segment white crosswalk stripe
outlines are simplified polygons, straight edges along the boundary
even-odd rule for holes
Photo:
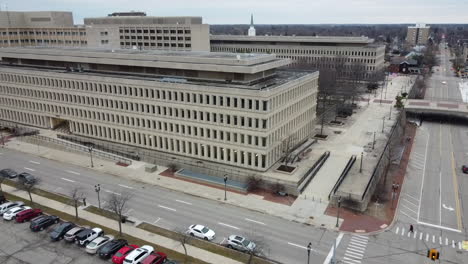
[[[448,237],[442,236],[440,236],[433,234],[423,232],[419,232],[416,230],[412,233],[408,231],[406,231],[404,227],[395,226],[394,230],[395,234],[403,237],[418,240],[418,239],[427,242],[435,244],[437,243],[443,246],[446,246],[461,250],[462,248],[462,243],[457,240],[452,239]],[[354,240],[356,246],[362,245],[362,242],[358,240],[354,239],[353,242]],[[349,248],[353,245],[348,245]]]
[[[363,259],[369,238],[365,236],[359,235],[353,235],[350,240],[343,257],[342,261],[343,263],[352,264],[361,264],[362,259]]]

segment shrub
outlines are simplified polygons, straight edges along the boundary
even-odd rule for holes
[[[254,191],[260,189],[263,184],[263,179],[259,177],[254,176],[252,175],[253,176],[249,176],[247,180],[247,189],[249,192]]]

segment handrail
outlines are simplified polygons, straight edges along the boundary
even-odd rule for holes
[[[328,196],[329,201],[331,196],[333,194],[334,194],[343,181],[354,164],[356,160],[356,155],[352,155],[342,172],[340,176],[330,192]]]
[[[302,193],[315,176],[326,161],[330,155],[330,151],[325,151],[321,156],[314,164],[304,175],[304,177],[303,177],[299,180],[297,185],[300,193]],[[305,181],[304,185],[302,183]]]

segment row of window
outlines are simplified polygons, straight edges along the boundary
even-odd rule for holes
[[[377,52],[373,51],[355,51],[336,49],[338,50],[326,49],[294,49],[286,47],[284,48],[259,48],[237,47],[233,47],[221,45],[213,44],[211,46],[212,51],[218,52],[222,52],[229,51],[227,52],[246,53],[264,53],[287,54],[293,54],[316,55],[321,55],[344,56],[358,56],[373,57],[377,56]]]
[[[129,96],[138,97],[144,99],[152,99],[175,102],[195,104],[209,105],[213,106],[235,108],[244,110],[267,111],[268,107],[268,101],[262,100],[242,98],[227,96],[215,95],[187,92],[173,91],[150,88],[135,87],[119,85],[114,85],[91,82],[66,80],[49,78],[34,77],[16,74],[12,74],[0,73],[0,80],[6,82],[27,84],[39,86],[67,88],[102,94],[108,94],[127,97]],[[294,89],[287,92],[292,95],[300,96],[298,89]],[[33,95],[36,96],[44,96],[41,98],[48,98],[47,95]],[[29,93],[38,93],[39,91],[34,90]],[[292,97],[287,98],[291,99]]]
[[[124,39],[129,40],[127,39],[138,40],[164,40],[169,41],[167,40],[178,41],[191,41],[191,37],[173,36],[169,37],[169,36],[146,36],[135,36],[131,35],[133,36],[120,36],[120,39]]]
[[[145,42],[120,42],[121,48],[131,48],[132,46],[149,47],[168,47],[191,48],[191,44],[189,43],[185,44],[181,43],[163,43]]]
[[[119,29],[120,34],[191,34],[191,30],[189,29],[158,29],[154,28],[144,29],[134,29],[123,28]]]
[[[188,141],[156,135],[151,135],[139,132],[130,131],[102,126],[75,122],[71,122],[71,128],[74,133],[120,142],[128,144],[137,145],[148,148],[165,151],[173,153],[181,154],[185,156],[193,156],[212,160],[216,160],[227,163],[234,163],[245,167],[250,166],[266,168],[266,156],[262,154],[240,150],[231,149],[218,146]]]
[[[0,31],[1,36],[2,35],[35,35],[37,36],[46,35],[73,36],[78,35],[83,36],[87,35],[85,31],[12,31],[12,29],[7,30],[9,31]]]

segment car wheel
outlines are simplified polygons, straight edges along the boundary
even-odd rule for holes
[[[233,247],[231,245],[227,245],[228,248],[232,249]]]
[[[193,238],[194,234],[194,233],[190,233],[190,234]]]
[[[57,220],[55,220],[56,225],[59,221],[58,218]]]
[[[44,227],[42,227],[41,226],[40,231],[44,230]]]
[[[206,237],[204,237],[204,240],[208,241],[208,238]]]

